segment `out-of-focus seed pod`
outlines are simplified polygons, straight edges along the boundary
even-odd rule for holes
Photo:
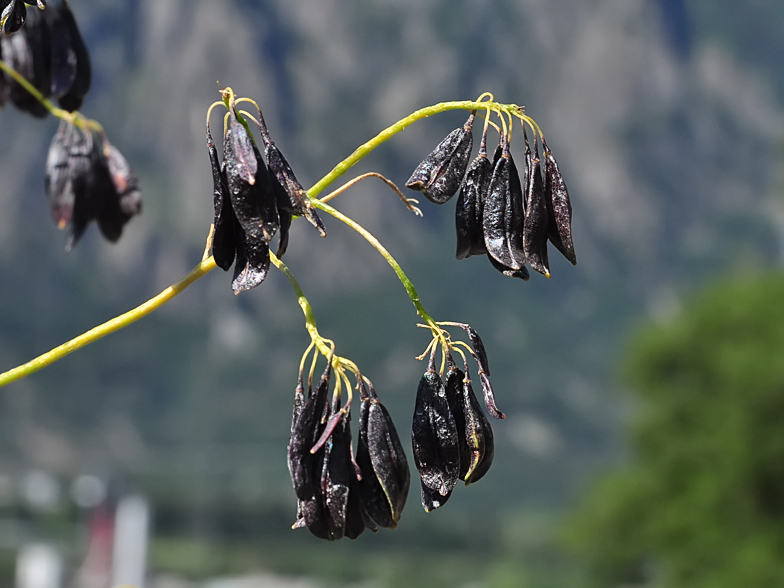
[[[105,238],[112,242],[116,242],[120,237],[126,223],[134,216],[141,212],[141,196],[138,184],[138,179],[125,158],[119,150],[104,138],[96,136],[95,140],[96,146],[102,145],[102,158],[105,164],[99,172],[103,176],[105,170],[112,185],[106,185],[104,205],[102,210],[97,219],[99,227]],[[101,178],[101,183],[106,184],[105,178]]]
[[[28,20],[27,26],[16,34],[12,36],[0,36],[4,61],[27,80],[45,97],[49,97],[51,88],[51,57],[50,36],[47,24],[41,15],[34,12]],[[9,98],[17,108],[39,118],[47,117],[48,111],[36,98],[9,76],[6,80],[8,86]],[[26,10],[23,3],[19,1],[16,5],[22,6],[22,10]]]
[[[50,7],[43,13],[48,23],[51,34],[51,94],[57,98],[63,109],[72,112],[78,110],[91,86],[91,63],[89,53],[80,33],[78,26],[67,2],[63,1]]]
[[[363,381],[360,378],[360,415],[359,438],[356,458],[362,477],[359,483],[359,491],[366,514],[376,526],[394,528],[399,520],[407,498],[410,484],[410,476],[406,457],[396,429],[386,408],[382,405],[371,383],[369,395]]]
[[[93,168],[96,160],[94,156],[94,142],[92,134],[72,125],[72,135],[69,145],[69,171],[71,179],[73,192],[73,208],[71,218],[69,222],[70,232],[65,245],[65,251],[70,252],[80,239],[89,223],[97,217],[101,209],[102,200],[100,196],[93,188]]]
[[[550,241],[564,256],[567,260],[576,265],[577,261],[572,238],[571,226],[572,210],[569,194],[557,163],[543,136],[542,143],[545,160],[544,164],[545,170],[545,198],[548,209],[548,237]]]
[[[526,216],[523,229],[525,252],[526,258],[533,269],[549,278],[550,276],[547,249],[548,230],[549,224],[546,201],[540,163],[537,137],[534,133],[534,151],[530,160],[527,176],[526,201]]]
[[[457,191],[461,184],[466,171],[473,144],[472,126],[476,115],[473,111],[463,126],[451,132],[416,168],[406,183],[406,187],[422,192],[430,201],[436,204],[442,204],[448,201]]]
[[[45,187],[49,203],[50,211],[54,221],[61,229],[66,227],[72,218],[75,195],[73,189],[72,175],[69,164],[70,158],[70,144],[73,140],[72,135],[74,131],[74,127],[64,120],[61,120],[58,129],[51,142],[47,157]]]
[[[443,382],[435,369],[435,349],[433,350],[429,365],[418,386],[412,429],[412,442],[415,461],[423,488],[423,506],[427,512],[444,504],[448,498],[457,481],[460,463],[457,431],[454,418],[449,407]],[[432,494],[439,494],[440,498]]]
[[[486,254],[487,250],[485,245],[482,225],[484,205],[493,171],[493,166],[487,156],[486,144],[487,128],[485,128],[482,136],[479,153],[469,166],[458,199],[455,212],[457,240],[456,258],[461,259],[476,255]]]
[[[4,22],[3,31],[7,37],[18,31],[25,25],[27,14],[25,3],[20,0],[10,0],[0,16],[0,22]]]
[[[281,187],[287,198],[278,200],[278,207],[291,214],[305,217],[319,232],[322,237],[326,237],[327,233],[324,225],[313,206],[306,192],[296,177],[288,162],[280,150],[272,140],[261,112],[259,112],[258,127],[265,145],[265,154],[269,171],[273,178]]]
[[[512,271],[519,270],[525,265],[525,255],[522,240],[523,211],[522,194],[515,165],[510,153],[507,137],[502,136],[500,145],[502,149],[501,155],[495,163],[483,211],[483,228],[485,244],[489,255],[501,264]]]
[[[4,73],[0,73],[0,110],[5,106],[6,98],[6,84],[5,77]],[[2,49],[2,42],[0,42],[0,60],[4,59],[3,58]]]
[[[225,271],[229,270],[234,261],[236,253],[236,241],[235,226],[238,222],[232,208],[227,184],[223,170],[219,161],[216,146],[211,134],[209,126],[207,124],[206,134],[208,150],[212,173],[213,181],[214,209],[212,252],[217,266]]]

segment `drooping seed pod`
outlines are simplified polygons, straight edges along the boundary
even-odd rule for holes
[[[468,444],[466,438],[466,420],[464,411],[463,390],[463,382],[465,375],[455,364],[451,354],[447,354],[447,373],[444,385],[446,398],[451,413],[454,419],[457,436],[457,441],[460,460],[458,475],[459,479],[464,480],[471,460]]]
[[[476,255],[487,254],[482,227],[484,204],[492,175],[493,167],[487,156],[486,142],[487,134],[487,127],[485,127],[482,136],[479,153],[470,165],[461,188],[456,207],[455,219],[457,239],[456,259],[461,259]]]
[[[43,13],[51,33],[51,94],[57,98],[62,108],[70,112],[78,110],[91,86],[91,65],[89,53],[85,45],[74,17],[67,2],[63,1],[49,8]]]
[[[334,428],[323,449],[323,462],[322,477],[320,481],[322,495],[324,500],[330,541],[340,539],[344,536],[346,524],[350,485],[353,474],[350,458],[350,430],[345,434],[346,419],[342,418]],[[340,410],[339,401],[333,404],[331,415],[338,415]],[[362,513],[357,512],[360,518]]]
[[[12,36],[0,36],[4,61],[28,81],[45,97],[49,97],[51,89],[51,50],[48,26],[42,17],[34,12],[30,17],[25,28]],[[9,76],[7,80],[9,97],[16,108],[39,118],[45,118],[48,114],[48,110],[24,88]],[[15,6],[21,6],[23,11],[26,11],[22,2],[17,2]],[[9,4],[6,11],[13,5]]]
[[[468,462],[465,467],[461,464],[461,478],[468,485],[477,481],[483,477],[489,469],[492,463],[494,455],[494,436],[489,422],[484,415],[474,393],[467,365],[466,366],[462,387],[463,410],[465,425],[465,437],[467,449]]]
[[[540,163],[537,135],[534,133],[534,151],[530,158],[527,176],[526,201],[526,216],[523,227],[525,255],[529,263],[533,269],[549,278],[550,276],[547,249],[548,230],[549,226],[548,214]],[[528,146],[525,154],[528,160]],[[529,144],[525,135],[526,145]]]
[[[457,192],[465,175],[473,144],[472,126],[476,115],[473,111],[463,126],[451,132],[416,168],[406,183],[406,187],[422,192],[430,201],[436,204],[444,204]]]
[[[494,391],[488,376],[482,372],[480,367],[479,375],[482,388],[484,401],[488,411],[493,418],[502,419],[506,418],[504,413],[499,410],[496,405]]]
[[[70,252],[80,239],[89,223],[97,217],[102,207],[102,195],[94,189],[94,176],[93,171],[97,161],[92,133],[79,129],[76,125],[71,125],[71,137],[68,142],[69,146],[69,158],[68,163],[70,180],[71,184],[69,189],[73,190],[73,204],[70,220],[66,223],[70,228],[70,233],[65,244],[65,251]],[[59,199],[55,196],[50,198],[50,203]],[[61,220],[57,226],[64,226]]]
[[[260,285],[268,275],[270,264],[269,247],[263,239],[252,237],[241,230],[235,231],[237,254],[232,284],[232,289],[235,294],[254,288]]]
[[[318,483],[315,466],[316,458],[311,450],[321,435],[323,428],[321,424],[325,414],[331,369],[329,363],[322,377],[315,392],[310,394],[296,419],[288,446],[288,465],[295,493],[300,500],[307,500],[314,497]]]
[[[0,109],[4,108],[6,101],[6,84],[5,77],[4,73],[0,72]],[[2,42],[0,42],[0,60],[4,59],[3,58],[2,49]]]
[[[141,212],[142,203],[137,177],[121,152],[104,137],[95,137],[96,146],[102,145],[101,154],[105,163],[99,173],[103,176],[108,175],[111,185],[106,184],[105,177],[100,180],[106,187],[104,205],[97,219],[99,228],[106,239],[115,243],[120,237],[124,227],[131,218]]]
[[[359,377],[360,397],[360,413],[359,436],[356,459],[362,477],[358,485],[365,513],[376,527],[394,528],[399,520],[407,498],[410,484],[410,476],[406,457],[396,429],[388,412],[381,403],[372,385],[368,394],[364,381]]]
[[[518,278],[527,281],[530,279],[530,274],[527,267],[523,266],[518,270],[514,270],[505,266],[497,261],[493,257],[488,255],[488,258],[492,266],[498,271],[509,277]]]
[[[423,491],[423,506],[427,512],[444,504],[457,482],[460,462],[457,430],[454,418],[449,407],[443,382],[435,369],[435,347],[429,365],[418,386],[412,429],[412,438],[413,452]]]
[[[514,162],[509,151],[508,138],[502,135],[500,145],[502,150],[501,155],[495,163],[484,207],[483,218],[483,229],[485,244],[489,255],[505,267],[513,271],[522,269],[526,262],[522,239],[523,214],[522,191]]]
[[[229,127],[224,138],[224,147],[223,162],[232,205],[237,219],[248,236],[269,243],[277,229],[279,222],[277,206],[267,170],[252,139],[245,128],[238,120],[234,111],[230,109]]]
[[[238,223],[231,204],[226,178],[218,158],[217,149],[208,124],[206,131],[206,136],[213,181],[213,190],[214,210],[212,252],[216,265],[225,271],[229,270],[234,261],[236,254],[236,240],[235,227]]]
[[[557,163],[543,136],[542,143],[545,160],[544,164],[545,172],[545,198],[548,209],[548,237],[550,241],[564,256],[567,260],[576,265],[577,261],[572,238],[571,226],[572,210],[569,194]]]
[[[73,187],[72,172],[70,168],[70,145],[73,140],[74,127],[65,120],[61,120],[58,129],[53,138],[49,148],[46,165],[46,172],[45,187],[52,217],[60,229],[65,228],[71,220],[75,197]]]
[[[4,22],[3,31],[6,36],[10,36],[21,29],[25,25],[27,14],[25,3],[20,0],[10,0],[0,16],[0,22]]]
[[[272,140],[261,112],[259,111],[258,127],[265,145],[265,154],[270,173],[280,186],[287,198],[278,200],[278,207],[291,214],[305,217],[319,232],[322,237],[326,237],[327,233],[324,225],[313,206],[306,192],[296,177],[288,162],[280,150]]]

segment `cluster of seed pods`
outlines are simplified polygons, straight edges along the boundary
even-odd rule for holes
[[[307,397],[301,371],[296,389],[288,451],[288,465],[297,498],[297,519],[292,528],[307,527],[315,537],[332,540],[348,537],[355,540],[367,527],[375,532],[381,527],[395,529],[405,504],[410,484],[410,476],[405,453],[390,415],[378,397],[371,382],[357,373],[357,387],[360,393],[359,426],[357,450],[353,450],[350,422],[350,404],[342,408],[340,391],[337,387],[330,403],[328,394],[332,369],[332,356],[327,366],[314,392],[309,378]]]
[[[568,193],[557,163],[538,127],[534,128],[533,153],[523,123],[526,167],[522,179],[510,151],[511,125],[500,132],[500,140],[491,162],[487,152],[488,117],[483,130],[479,153],[469,165],[473,142],[474,111],[463,126],[451,132],[417,167],[405,185],[409,188],[420,191],[435,204],[444,204],[460,190],[456,208],[457,259],[486,254],[494,267],[506,275],[527,280],[530,276],[526,264],[543,275],[550,276],[547,246],[548,239],[573,265],[577,263],[571,232],[572,211]],[[544,164],[539,155],[539,136],[542,141]]]
[[[219,160],[216,146],[211,134],[208,112],[206,137],[213,178],[214,214],[212,252],[217,266],[227,272],[235,264],[232,288],[235,293],[251,289],[261,284],[268,274],[270,263],[269,244],[276,233],[280,232],[276,256],[282,257],[288,246],[290,224],[294,215],[305,216],[323,236],[327,236],[325,228],[287,161],[271,138],[260,110],[257,118],[246,112],[238,113],[234,96],[231,90],[225,90],[229,105],[224,125],[223,146],[223,160]],[[266,163],[245,124],[242,115],[256,123],[264,142]]]
[[[11,0],[3,11],[5,34],[0,37],[0,58],[32,84],[45,98],[55,97],[64,110],[71,112],[79,109],[91,85],[91,67],[89,54],[80,34],[76,21],[65,0],[58,0],[44,9],[46,3],[39,1],[38,5],[43,11],[34,11],[27,18],[27,8],[22,0]],[[10,76],[0,73],[0,108],[4,105],[7,94],[13,104],[19,109],[42,119],[48,114],[48,109]]]
[[[102,130],[90,128],[87,121],[80,120],[80,126],[69,120],[61,120],[58,130],[52,140],[47,157],[45,186],[51,213],[56,224],[62,229],[68,228],[70,233],[65,246],[66,251],[70,251],[78,241],[91,221],[96,220],[103,237],[115,243],[121,236],[124,226],[132,217],[141,212],[141,197],[136,176],[119,150],[109,142]]]
[[[444,348],[446,372],[444,379],[436,369],[435,357],[438,345],[434,343],[428,367],[419,383],[412,426],[412,443],[415,462],[420,476],[422,505],[427,513],[445,504],[460,479],[468,485],[481,479],[491,466],[494,455],[494,438],[490,423],[484,415],[474,393],[467,363],[464,363],[464,371],[457,366],[448,348]],[[456,324],[467,331],[471,345],[471,353],[476,361],[486,405],[489,413],[496,418],[504,418],[504,414],[498,410],[489,378],[489,367],[484,347],[476,331],[468,325]]]

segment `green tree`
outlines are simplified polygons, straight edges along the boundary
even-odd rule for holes
[[[630,347],[625,376],[641,405],[633,430],[634,464],[601,480],[566,532],[568,541],[587,558],[599,585],[636,584],[688,588],[758,586],[784,586],[784,276],[777,274],[718,285],[704,292],[668,324],[646,326]]]

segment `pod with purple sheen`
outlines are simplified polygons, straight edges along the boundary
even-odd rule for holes
[[[567,260],[576,265],[577,261],[573,243],[571,228],[572,209],[568,191],[557,163],[543,136],[542,143],[545,160],[544,164],[545,174],[545,199],[547,204],[549,221],[548,230],[548,239],[564,256]]]
[[[504,413],[499,410],[496,405],[494,392],[489,377],[479,367],[479,373],[480,381],[483,393],[484,402],[490,415],[498,419],[502,419],[506,418]]]
[[[73,213],[74,200],[73,181],[70,165],[70,145],[73,140],[74,126],[62,119],[57,130],[51,142],[47,156],[46,167],[45,188],[49,203],[50,212],[55,222],[62,229],[69,224]]]
[[[537,137],[534,133],[534,151],[531,158],[527,175],[526,200],[526,216],[523,229],[525,253],[528,262],[534,270],[550,278],[547,244],[549,221],[540,162]]]
[[[340,539],[344,536],[348,512],[350,486],[353,475],[350,459],[350,448],[351,444],[350,431],[346,432],[346,419],[342,417],[344,413],[340,412],[339,399],[333,404],[331,414],[339,418],[323,447],[323,460],[322,478],[320,482],[324,504],[330,541]],[[361,520],[361,512],[357,511],[357,514]]]
[[[460,464],[458,437],[454,418],[449,407],[443,382],[435,369],[435,349],[433,350],[428,368],[419,383],[412,426],[412,441],[414,458],[423,486],[440,495],[442,499],[426,501],[423,493],[423,506],[427,510],[434,503],[444,504],[457,482]]]
[[[444,204],[456,193],[461,184],[467,168],[473,144],[472,128],[475,116],[475,110],[463,126],[453,131],[443,140],[435,148],[416,168],[406,183],[406,187],[421,192],[432,202],[436,204]]]
[[[486,254],[487,250],[485,246],[482,225],[484,202],[492,175],[493,167],[487,156],[486,143],[487,128],[483,135],[478,155],[469,166],[458,197],[456,208],[455,219],[457,238],[456,258],[461,259],[476,255]]]

